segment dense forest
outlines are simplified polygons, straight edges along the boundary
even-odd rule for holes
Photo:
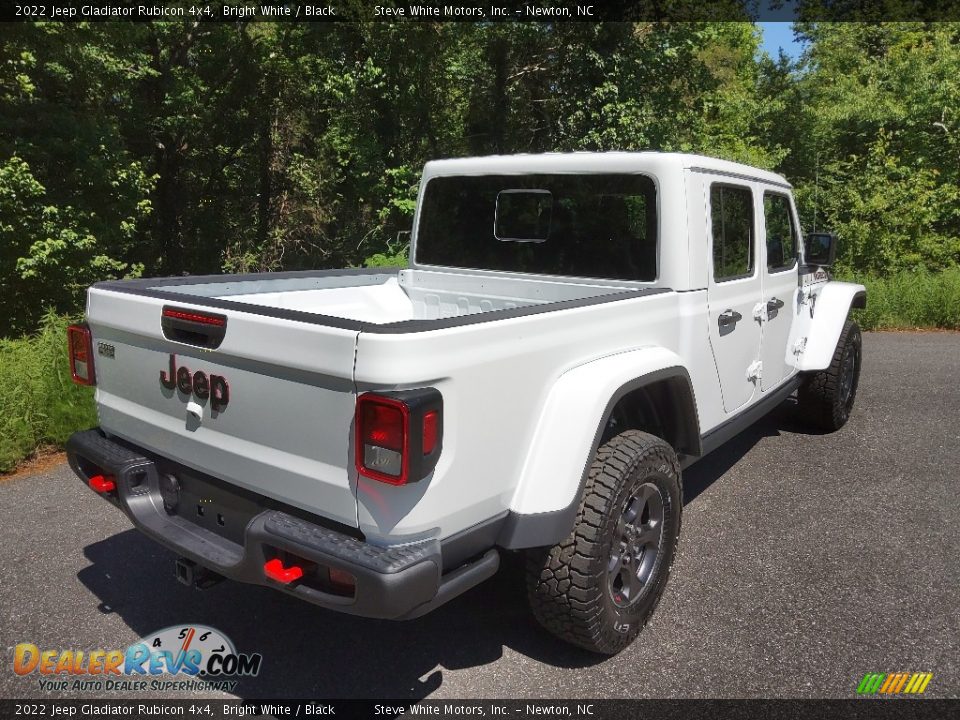
[[[796,184],[805,228],[832,229],[841,237],[840,272],[866,276],[952,268],[960,261],[960,23],[798,23],[806,51],[797,63],[761,53],[758,28],[749,23],[604,24],[342,23],[155,23],[0,24],[0,311],[8,337],[31,332],[45,311],[77,312],[85,286],[98,279],[168,274],[331,267],[380,261],[403,251],[396,232],[410,228],[419,169],[427,159],[480,154],[574,150],[679,150],[718,156],[778,170]]]

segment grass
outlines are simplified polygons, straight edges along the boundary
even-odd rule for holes
[[[61,446],[72,432],[97,425],[92,389],[75,385],[71,379],[67,354],[66,331],[70,319],[48,313],[36,335],[14,340],[0,340],[0,472],[11,472],[19,462],[33,454],[38,448],[47,445]]]
[[[97,425],[92,388],[77,386],[71,381],[66,346],[66,328],[71,319],[51,314],[46,315],[36,335],[14,340],[0,340],[0,472],[9,472],[44,445],[62,446],[72,432]],[[960,329],[960,267],[953,267],[939,273],[903,272],[887,277],[844,275],[838,278],[862,283],[868,288],[867,309],[854,311],[853,315],[862,328],[870,330],[917,328]]]
[[[853,317],[862,328],[870,330],[924,328],[960,329],[960,267],[953,267],[937,273],[904,271],[887,277],[859,276],[848,276],[837,278],[862,283],[867,289],[867,309],[854,311]]]

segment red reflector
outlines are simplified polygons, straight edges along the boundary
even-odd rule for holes
[[[295,564],[288,567],[284,567],[283,563],[279,558],[275,558],[265,563],[264,568],[264,572],[266,576],[274,580],[283,584],[288,584],[303,577],[303,569]]]
[[[428,455],[432,453],[435,448],[437,439],[437,426],[439,414],[435,409],[426,413],[423,419],[423,454]]]
[[[85,325],[70,325],[67,330],[71,375],[74,382],[83,385],[95,385],[95,380],[92,343],[92,338],[89,328]]]
[[[99,493],[105,493],[114,491],[116,488],[116,484],[113,476],[95,475],[87,481],[90,488]]]
[[[223,326],[225,322],[224,318],[177,310],[166,308],[162,311],[163,316],[193,322],[216,326]]]

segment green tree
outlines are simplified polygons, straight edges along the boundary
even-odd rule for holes
[[[98,279],[136,275],[143,269],[137,257],[137,229],[150,214],[152,178],[129,151],[115,119],[131,74],[126,65],[129,48],[118,27],[107,24],[84,25],[31,24],[0,27],[0,108],[0,311],[11,319],[8,331],[17,333],[33,329],[46,306],[72,311],[81,304],[83,287]]]
[[[813,23],[800,26],[810,45],[797,86],[803,101],[805,140],[804,158],[796,165],[810,223],[813,207],[819,213],[818,226],[836,229],[841,239],[841,264],[851,270],[885,273],[905,268],[941,269],[960,262],[960,216],[956,194],[960,181],[960,129],[957,110],[960,106],[960,23]]]

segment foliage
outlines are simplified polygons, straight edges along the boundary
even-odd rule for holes
[[[821,208],[825,221],[842,240],[841,268],[880,274],[894,273],[903,269],[925,269],[933,271],[956,263],[960,256],[960,233],[956,233],[960,198],[960,187],[940,181],[939,170],[927,167],[909,167],[891,151],[891,136],[882,130],[867,149],[864,158],[854,157],[826,165],[819,189],[823,196]]]
[[[960,263],[960,113],[960,23],[816,23],[799,26],[809,44],[801,74],[791,88],[793,113],[801,123],[789,168],[792,180],[800,186],[808,226],[818,212],[818,226],[832,228],[840,238],[840,267],[883,275],[906,269],[936,270]]]
[[[760,52],[758,29],[750,23],[235,23],[153,22],[0,25],[0,306],[11,337],[32,330],[45,307],[77,313],[85,286],[98,279],[144,275],[330,267],[400,261],[392,239],[411,226],[420,167],[428,159],[482,154],[571,150],[669,150],[704,153],[780,170],[796,185],[806,226],[831,227],[841,236],[841,269],[876,274],[954,266],[960,259],[960,23],[803,23],[796,27],[809,44],[799,65]]]
[[[960,267],[955,266],[938,273],[931,273],[925,270],[904,270],[892,275],[882,276],[870,275],[844,278],[866,285],[868,298],[866,309],[853,311],[853,317],[864,329],[873,330],[913,328],[939,328],[960,330]]]
[[[66,348],[66,329],[69,319],[49,312],[42,319],[40,329],[35,335],[15,340],[0,340],[0,472],[11,471],[17,462],[32,453],[37,446],[48,444],[62,444],[73,431],[96,425],[96,418],[92,389],[75,385],[71,379]]]
[[[409,242],[402,242],[402,235],[395,240],[395,241],[388,243],[385,252],[375,254],[366,258],[363,262],[363,266],[368,268],[379,267],[403,267],[407,265],[409,261]]]

